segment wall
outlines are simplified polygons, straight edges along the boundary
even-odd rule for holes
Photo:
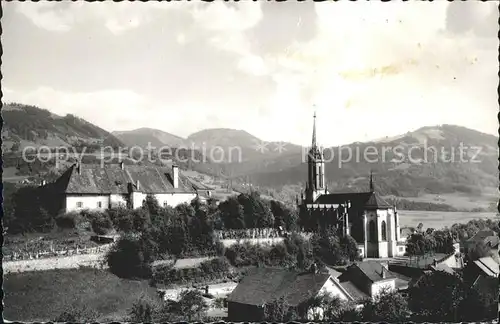
[[[147,195],[144,193],[140,192],[136,192],[134,191],[131,196],[132,208],[134,209],[139,208],[143,205],[143,201],[145,200]]]
[[[197,198],[195,193],[176,193],[174,194],[157,194],[155,195],[157,199],[160,206],[164,206],[165,201],[170,207],[174,207],[180,204],[185,203],[190,203],[193,199]]]
[[[389,254],[390,250],[390,246],[389,242],[386,241],[382,241],[378,243],[378,249],[379,253],[378,257],[381,258],[386,258],[393,255],[391,255]]]
[[[448,257],[440,262],[438,263],[443,264],[445,264],[450,267],[453,268],[462,268],[463,266],[459,259],[456,258],[454,254],[449,257]]]
[[[121,206],[126,207],[127,205],[127,201],[125,196],[120,194],[111,194],[109,200],[110,198],[110,203],[111,207],[117,207],[121,205]]]
[[[396,244],[396,249],[395,256],[404,256],[404,255],[406,251],[406,245],[402,244],[398,244],[397,246]],[[401,252],[400,250],[401,248]]]
[[[330,278],[319,291],[318,295],[326,294],[330,294],[332,296],[336,296],[343,300],[348,300],[348,298],[344,293],[334,281],[334,279]]]
[[[109,206],[109,195],[66,195],[66,212],[76,211],[80,211],[85,209],[92,210],[106,210]],[[82,208],[77,207],[77,202],[82,202]],[[100,202],[102,207],[100,208],[97,207],[98,202]]]
[[[371,296],[374,297],[381,292],[384,288],[388,288],[391,290],[395,290],[395,279],[390,279],[386,281],[382,281],[374,283],[371,286],[370,293],[371,291]]]

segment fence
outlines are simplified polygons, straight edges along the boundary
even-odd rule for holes
[[[233,240],[240,239],[266,239],[277,238],[282,237],[284,233],[281,233],[278,229],[274,228],[251,228],[249,229],[238,229],[220,230],[214,231],[215,236],[220,240],[224,240],[229,239]]]
[[[104,253],[108,251],[112,244],[108,244],[95,247],[91,247],[78,245],[72,249],[63,249],[57,250],[53,249],[45,250],[36,250],[28,251],[20,249],[9,254],[4,255],[4,261],[14,261],[29,260],[49,258],[57,257],[78,255],[93,254],[99,254]]]

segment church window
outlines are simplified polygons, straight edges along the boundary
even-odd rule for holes
[[[382,240],[384,241],[387,241],[387,226],[385,221],[382,221],[381,228],[382,234],[381,232],[382,236]]]
[[[369,224],[369,234],[370,240],[371,242],[375,242],[377,241],[376,232],[376,226],[374,221],[372,219]]]

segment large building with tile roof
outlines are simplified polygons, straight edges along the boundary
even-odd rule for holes
[[[357,242],[360,255],[366,258],[384,258],[404,255],[406,251],[405,240],[401,238],[399,216],[395,206],[388,203],[374,190],[372,174],[370,177],[369,190],[364,192],[344,193],[337,193],[329,192],[325,180],[325,163],[322,150],[317,144],[316,137],[316,115],[314,115],[312,142],[308,155],[308,177],[305,190],[301,200],[297,202],[302,211],[309,213],[312,219],[320,219],[322,223],[333,224],[338,230],[341,235],[351,235]]]
[[[60,210],[67,212],[77,211],[86,209],[91,210],[103,210],[113,207],[124,207],[134,209],[141,206],[147,195],[153,195],[161,206],[169,206],[174,207],[182,203],[189,203],[195,198],[200,196],[205,198],[211,196],[211,188],[197,183],[182,175],[178,167],[174,165],[170,168],[165,167],[113,164],[103,166],[99,165],[80,164],[76,163],[69,168],[53,183],[46,185],[57,199],[61,200]]]
[[[316,297],[322,294],[336,296],[343,300],[356,301],[340,284],[337,279],[326,273],[318,273],[314,271],[306,272],[300,272],[283,269],[269,268],[254,268],[246,275],[232,292],[228,298],[228,320],[233,321],[264,321],[264,308],[266,304],[280,298],[284,298],[289,306],[299,311],[300,306],[306,302],[311,298]],[[315,318],[312,313],[308,315],[309,319]]]

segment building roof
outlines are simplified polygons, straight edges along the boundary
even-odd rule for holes
[[[496,233],[492,230],[481,230],[475,234],[475,235],[466,241],[471,242],[484,242],[488,237],[492,237],[493,236],[498,238]]]
[[[376,261],[367,261],[363,262],[360,262],[353,265],[355,267],[359,268],[361,271],[370,281],[375,282],[381,281],[389,279],[395,279],[396,277],[392,272],[388,270],[380,263]],[[383,272],[386,272],[384,277]]]
[[[306,273],[302,273],[280,269],[266,268],[257,268],[244,277],[228,298],[228,301],[251,305],[260,306],[277,298],[285,297],[289,305],[296,306],[305,301],[309,298],[319,293],[320,290],[330,278],[330,274]]]
[[[447,264],[443,263],[438,263],[440,264],[430,266],[431,269],[435,271],[441,271],[454,275],[455,273],[455,271],[450,267]]]
[[[499,275],[499,265],[493,258],[489,257],[483,257],[473,262],[486,274],[486,275],[496,277]]]
[[[348,280],[343,280],[345,281],[340,281],[340,284],[356,302],[360,302],[370,298],[370,296],[357,287],[354,283]]]
[[[174,188],[171,168],[148,166],[126,166],[122,169],[119,165],[104,165],[106,166],[82,164],[79,173],[76,165],[71,166],[56,182],[60,190],[68,194],[126,194],[129,190],[129,184],[136,191],[150,194],[169,193],[194,193],[196,190],[192,183],[184,176],[179,172],[179,183],[178,188]],[[139,181],[139,188],[136,186]]]
[[[362,205],[366,208],[373,209],[381,209],[394,207],[388,203],[375,192],[354,192],[352,193],[335,193],[325,194],[318,197],[314,203],[317,204],[340,204],[345,203],[349,201],[355,205]]]
[[[411,229],[406,227],[407,228],[402,228],[401,231],[400,236],[402,237],[407,238],[415,232]]]

